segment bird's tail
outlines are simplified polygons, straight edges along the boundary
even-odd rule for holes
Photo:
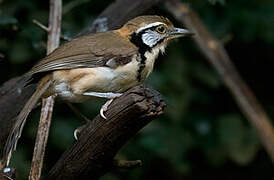
[[[34,93],[33,94],[27,102],[19,114],[16,118],[15,124],[13,126],[7,140],[5,145],[3,154],[6,159],[6,165],[10,164],[9,163],[9,161],[13,151],[17,148],[16,147],[18,140],[21,136],[21,134],[27,118],[32,109],[34,108],[40,99],[42,95],[46,92],[49,87],[51,83],[51,81],[47,79],[42,79],[39,83]]]

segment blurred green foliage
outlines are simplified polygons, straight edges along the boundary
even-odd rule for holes
[[[141,159],[144,163],[144,167],[129,171],[121,171],[109,173],[102,180],[173,179],[251,179],[274,179],[272,163],[260,144],[255,132],[238,108],[230,94],[222,83],[220,78],[191,39],[181,39],[169,45],[166,55],[160,57],[157,61],[155,70],[146,83],[158,90],[162,94],[168,105],[165,115],[155,120],[146,127],[120,151],[118,157],[124,159]],[[225,46],[239,71],[263,104],[270,116],[274,116],[273,95],[274,88],[272,82],[274,64],[273,60],[274,30],[274,0],[244,0],[240,1],[210,0],[206,1],[196,0],[184,0],[194,9],[198,12],[208,28],[215,36],[224,42]],[[14,0],[0,0],[0,65],[1,83],[25,72],[36,62],[45,55],[46,33],[34,24],[31,20],[35,19],[46,25],[48,16],[48,2],[31,0],[26,1]],[[81,124],[65,104],[60,103],[55,107],[54,118],[50,134],[44,169],[45,174],[62,153],[73,141],[73,130]],[[64,0],[62,34],[67,37],[72,37],[85,27],[90,19],[94,18],[113,1],[81,0]],[[22,138],[20,139],[18,148],[12,161],[12,165],[16,166],[19,180],[26,178],[28,173],[39,115],[39,111],[35,110],[29,119]],[[92,118],[98,113],[103,100],[76,105],[84,114]],[[148,14],[159,14],[167,16],[180,26],[163,7],[156,8]]]

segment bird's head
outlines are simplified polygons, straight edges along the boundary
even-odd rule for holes
[[[123,34],[127,36],[130,40],[133,43],[138,47],[142,47],[144,48],[151,49],[155,47],[163,45],[165,46],[169,40],[180,37],[189,36],[193,35],[193,33],[185,29],[179,28],[174,27],[174,26],[170,20],[164,17],[160,16],[139,16],[127,22],[119,31]]]

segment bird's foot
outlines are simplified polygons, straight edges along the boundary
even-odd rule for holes
[[[102,107],[100,110],[100,116],[105,119],[107,119],[105,115],[104,116],[104,112],[108,109],[108,106],[112,103],[113,99],[114,99],[121,96],[123,94],[121,93],[115,93],[109,92],[105,93],[93,92],[87,92],[83,93],[83,95],[90,96],[105,98],[109,99]]]

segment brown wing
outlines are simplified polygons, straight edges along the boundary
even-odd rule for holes
[[[40,72],[44,72],[56,70],[89,67],[105,66],[107,61],[110,59],[114,59],[115,61],[119,61],[120,58],[125,62],[129,62],[124,60],[125,58],[129,58],[137,52],[137,47],[130,43],[126,38],[122,38],[114,31],[107,31],[109,32],[98,33],[90,35],[84,36],[74,39],[58,48],[42,60],[31,69],[28,74],[32,75]],[[121,61],[116,63],[121,65]]]

